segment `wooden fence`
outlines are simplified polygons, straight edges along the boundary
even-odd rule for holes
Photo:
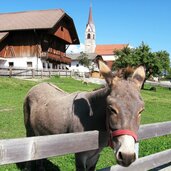
[[[39,70],[33,69],[11,68],[0,68],[0,76],[18,77],[26,77],[33,78],[38,76],[41,77],[49,77],[54,75],[63,76],[71,76],[72,72],[68,70],[54,69],[45,69]]]
[[[80,152],[90,150],[97,149],[98,147],[98,131],[90,131],[88,132],[74,133],[64,134],[54,135],[44,136],[32,137],[24,138],[12,139],[8,139],[0,140],[0,165],[14,163],[33,160],[39,159],[56,156],[72,153]]]
[[[155,87],[158,86],[167,88],[171,89],[171,81],[169,82],[170,81],[164,82],[156,82],[150,81],[146,81],[146,83],[150,85]]]
[[[163,165],[170,163],[169,165],[170,165],[171,165],[171,149],[169,149],[158,153],[152,154],[148,156],[143,157],[138,159],[132,164],[129,167],[125,168],[121,166],[117,165],[107,168],[99,170],[101,171],[146,171],[161,166],[166,167]],[[138,141],[139,141],[156,137],[158,137],[171,134],[171,121],[167,121],[169,122],[158,123],[143,125],[140,127],[138,135]],[[161,141],[161,145],[162,147],[162,143]],[[171,171],[171,168],[170,169]]]
[[[96,149],[98,148],[98,131],[89,131],[91,132],[76,133],[56,135],[43,136],[37,137],[24,138],[14,139],[0,140],[0,165],[32,160],[45,158],[49,157],[62,155],[66,154],[79,152]],[[121,166],[117,165],[107,168],[102,169],[99,171],[138,171],[143,171],[152,169],[157,167],[163,165],[167,164],[171,162],[171,149],[137,159],[130,167],[125,168]],[[171,134],[171,121],[167,122],[159,123],[152,124],[142,125],[138,133],[139,141],[147,139]],[[162,146],[162,141],[161,144]]]

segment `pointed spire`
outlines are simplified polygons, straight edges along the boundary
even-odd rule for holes
[[[88,20],[88,24],[94,24],[92,16],[92,4],[90,4],[89,16]]]

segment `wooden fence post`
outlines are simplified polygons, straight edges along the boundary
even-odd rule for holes
[[[12,75],[12,69],[13,68],[9,67],[9,76],[11,79]]]
[[[32,71],[32,78],[36,77],[35,76],[35,70],[34,69],[30,70]]]
[[[43,77],[43,70],[41,70],[41,80]]]

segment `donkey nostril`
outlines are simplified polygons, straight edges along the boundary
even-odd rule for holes
[[[119,160],[123,160],[123,157],[121,152],[118,153],[118,158]]]
[[[136,157],[135,158],[135,153],[131,154],[124,153],[120,151],[121,152],[118,152],[117,158],[117,162],[122,165],[126,167],[130,165],[131,163],[135,161]]]

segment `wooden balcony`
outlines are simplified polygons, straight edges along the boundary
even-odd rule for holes
[[[71,58],[67,57],[65,53],[58,51],[58,53],[49,52],[45,53],[43,53],[41,54],[41,58],[45,58],[47,60],[53,60],[61,63],[70,64],[71,62]]]

